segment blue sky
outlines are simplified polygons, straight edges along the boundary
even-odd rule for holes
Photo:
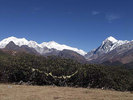
[[[79,48],[88,51],[95,48],[100,45],[100,44],[103,40],[109,36],[113,36],[117,39],[124,40],[133,40],[133,6],[133,0],[0,0],[0,40],[4,38],[6,38],[10,36],[20,37],[24,37],[29,40],[33,40],[38,42],[39,43],[40,43],[44,41],[55,41],[61,44],[65,44],[70,46]]]

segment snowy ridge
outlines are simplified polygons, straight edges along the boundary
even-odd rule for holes
[[[43,52],[43,48],[47,47],[49,49],[55,49],[61,51],[65,49],[71,50],[76,52],[84,56],[86,54],[88,54],[86,52],[80,49],[74,48],[66,45],[62,45],[57,43],[53,41],[48,42],[44,42],[40,44],[36,43],[38,42],[33,41],[29,41],[24,38],[18,38],[11,36],[13,37],[10,37],[6,38],[1,41],[0,42],[0,48],[5,48],[8,43],[12,41],[17,45],[19,46],[26,45],[29,47],[32,47],[33,48],[38,52],[42,54]]]
[[[86,52],[80,49],[74,48],[66,45],[62,45],[55,42],[55,41],[52,41],[48,42],[44,42],[41,44],[39,45],[44,48],[45,47],[50,48],[48,49],[52,49],[53,48],[58,50],[61,51],[65,49],[71,50],[76,52],[84,56],[86,54],[88,54]]]

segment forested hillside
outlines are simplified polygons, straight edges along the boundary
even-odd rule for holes
[[[66,59],[58,57],[53,56],[47,57],[32,55],[25,53],[21,52],[17,53],[12,51],[2,51],[1,49],[0,54],[0,82],[3,83],[14,83],[19,84],[20,82],[24,82],[33,85],[48,85],[67,86],[86,87],[92,88],[96,88],[113,89],[123,91],[129,90],[133,90],[133,70],[129,70],[124,68],[125,67],[112,66],[108,66],[92,64],[81,64],[75,61],[70,59]]]

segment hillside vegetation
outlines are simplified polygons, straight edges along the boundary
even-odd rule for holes
[[[52,56],[53,57],[45,57],[32,55],[24,53],[18,53],[11,51],[6,52],[0,51],[0,82],[3,83],[11,83],[20,84],[25,83],[33,85],[51,85],[62,86],[79,87],[98,88],[109,89],[113,89],[121,91],[132,91],[133,89],[133,71],[131,70],[126,69],[123,67],[107,66],[91,64],[81,64],[75,61],[70,59],[66,59]]]

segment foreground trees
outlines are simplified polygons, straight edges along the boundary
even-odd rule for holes
[[[21,53],[14,56],[11,55],[6,53],[0,52],[0,82],[18,83],[23,82],[27,82],[34,85],[49,85],[68,86],[76,86],[83,87],[98,88],[113,89],[123,91],[129,90],[132,91],[133,89],[133,71],[131,70],[126,69],[122,67],[107,66],[91,64],[81,64],[77,62],[70,59],[66,59],[58,57],[50,57],[44,58],[46,57],[32,55],[26,54],[25,53],[21,54]]]

